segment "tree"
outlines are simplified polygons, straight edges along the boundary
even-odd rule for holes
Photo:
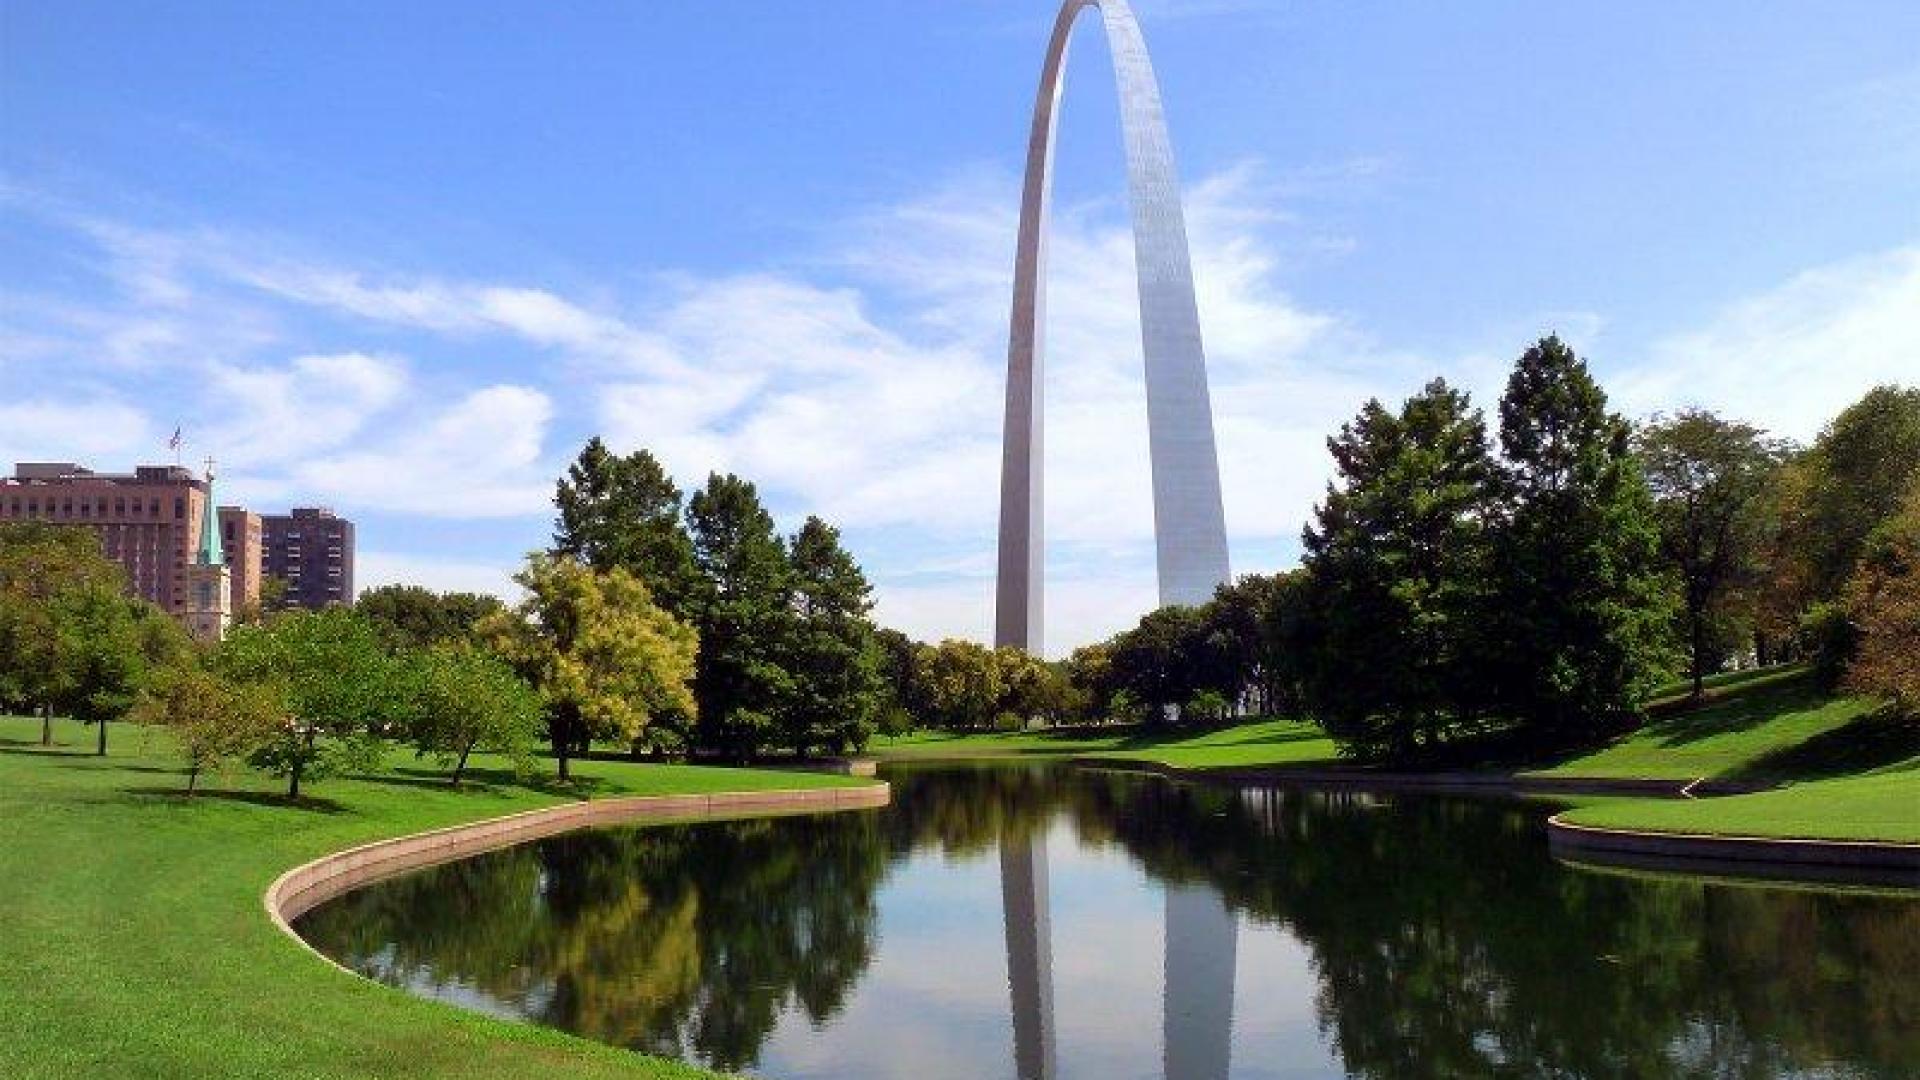
[[[816,517],[809,517],[793,538],[789,548],[796,623],[786,661],[793,687],[780,724],[786,743],[803,756],[816,746],[837,753],[849,747],[862,748],[872,734],[884,691],[878,665],[881,658],[870,619],[872,589],[857,563],[840,543],[839,532]]]
[[[407,670],[410,711],[408,736],[420,754],[430,754],[451,767],[450,784],[459,785],[472,752],[481,748],[508,756],[517,772],[525,772],[541,720],[541,696],[504,662],[463,641],[406,654],[403,662]]]
[[[118,596],[125,580],[120,567],[102,555],[97,536],[88,530],[34,522],[0,524],[0,697],[37,707],[42,715],[42,745],[51,744],[51,719],[56,706],[76,693],[76,666],[72,654],[74,634],[63,631],[64,620],[81,597]]]
[[[922,646],[917,664],[926,688],[932,716],[939,726],[950,729],[985,728],[994,721],[1005,693],[1005,686],[996,652],[974,642],[948,638],[936,645]]]
[[[876,663],[882,682],[883,699],[879,708],[878,727],[887,734],[903,734],[914,729],[930,711],[926,690],[919,676],[917,657],[921,647],[905,634],[890,628],[880,628],[875,631]]]
[[[1469,731],[1484,708],[1481,631],[1485,616],[1489,547],[1486,532],[1494,475],[1483,419],[1466,396],[1437,378],[1394,413],[1372,400],[1328,442],[1339,475],[1302,536],[1319,636],[1308,683],[1311,708],[1333,736],[1358,753],[1406,755]]]
[[[504,604],[495,596],[465,592],[438,592],[416,585],[389,584],[365,591],[353,607],[373,625],[389,649],[426,648],[441,644],[471,639],[475,626],[483,619],[502,609]]]
[[[644,448],[625,456],[615,455],[597,436],[590,439],[557,487],[555,502],[558,510],[553,541],[553,553],[572,557],[597,570],[623,569],[646,584],[656,604],[683,621],[691,619],[699,587],[691,543],[681,519],[683,496],[659,462]]]
[[[1809,454],[1812,476],[1807,508],[1808,526],[1806,539],[1815,599],[1836,599],[1843,591],[1872,532],[1899,511],[1902,499],[1920,470],[1920,390],[1881,385],[1847,408],[1822,431]]]
[[[693,630],[654,603],[647,586],[622,569],[596,571],[573,558],[535,552],[515,579],[526,592],[521,604],[483,619],[476,633],[543,695],[549,739],[561,781],[570,780],[570,758],[585,750],[592,739],[618,737],[635,744],[650,736],[657,721],[692,723],[697,709],[687,685],[694,674],[698,642]]]
[[[1497,592],[1487,622],[1498,629],[1499,670],[1488,672],[1507,697],[1504,704],[1537,741],[1564,745],[1618,729],[1636,717],[1639,703],[1655,683],[1665,660],[1672,608],[1672,584],[1662,573],[1658,558],[1659,535],[1650,494],[1630,448],[1629,425],[1607,410],[1606,396],[1578,356],[1552,335],[1526,351],[1515,366],[1500,403],[1500,440],[1505,460],[1493,563]]]
[[[1682,587],[1682,610],[1694,696],[1700,696],[1709,667],[1718,667],[1727,634],[1714,634],[1713,619],[1735,588],[1758,573],[1771,526],[1765,494],[1789,448],[1751,425],[1727,421],[1705,410],[1684,410],[1670,419],[1659,419],[1638,433],[1635,445],[1654,500],[1662,553],[1677,573]]]
[[[260,769],[288,779],[288,798],[299,798],[303,784],[343,771],[370,767],[379,759],[379,734],[393,721],[404,716],[405,707],[393,665],[372,624],[349,608],[329,608],[318,611],[292,610],[275,615],[261,626],[233,628],[212,655],[214,670],[222,676],[264,688],[277,688],[284,719],[272,738],[251,753],[250,762]]]
[[[1065,676],[1077,703],[1077,709],[1081,716],[1097,722],[1105,722],[1111,719],[1112,698],[1119,688],[1113,680],[1111,642],[1097,642],[1076,648],[1065,660]]]
[[[275,737],[284,727],[283,703],[277,686],[234,682],[189,662],[159,672],[130,713],[131,721],[166,728],[187,765],[187,794],[192,794],[202,773],[220,770],[233,761],[252,754]]]
[[[1920,480],[1910,487],[1903,509],[1877,529],[1867,540],[1858,568],[1847,590],[1847,601],[1857,635],[1853,658],[1847,669],[1845,684],[1852,691],[1892,700],[1895,709],[1909,717],[1920,718]]]
[[[699,743],[743,759],[754,755],[772,734],[774,721],[788,710],[795,683],[784,665],[795,630],[792,570],[785,547],[753,485],[733,475],[713,474],[688,505],[695,564],[703,579],[693,606],[701,645],[694,693],[699,703]]]
[[[116,586],[94,583],[57,593],[53,600],[56,662],[64,667],[63,690],[55,704],[73,718],[96,727],[96,755],[107,755],[109,725],[131,709],[154,669],[184,661],[192,655],[192,644],[181,625],[145,600],[125,597]]]
[[[1110,678],[1117,691],[1126,691],[1148,710],[1150,720],[1162,719],[1206,688],[1218,691],[1225,678],[1222,657],[1209,638],[1207,623],[1200,608],[1174,605],[1147,613],[1135,627],[1112,638],[1108,659]]]

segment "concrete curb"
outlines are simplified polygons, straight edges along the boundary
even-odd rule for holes
[[[1499,772],[1443,772],[1415,773],[1344,769],[1302,769],[1254,766],[1189,769],[1148,760],[1106,758],[1095,755],[1068,757],[1070,765],[1144,772],[1177,779],[1238,784],[1250,783],[1384,791],[1414,791],[1495,795],[1534,794],[1665,796],[1749,794],[1778,786],[1769,782],[1687,779],[1586,778]]]
[[[854,787],[629,797],[580,801],[368,843],[324,856],[282,873],[263,893],[263,904],[274,925],[314,955],[339,968],[292,930],[291,922],[320,904],[354,889],[402,873],[573,830],[620,823],[686,821],[723,816],[759,816],[876,808],[890,802],[890,785],[882,782]]]
[[[1634,869],[1690,871],[1714,875],[1779,878],[1920,888],[1920,844],[1885,842],[1796,839],[1600,828],[1566,822],[1563,813],[1548,818],[1549,852],[1563,860]]]

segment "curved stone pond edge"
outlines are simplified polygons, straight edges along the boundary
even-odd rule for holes
[[[1920,843],[1776,838],[1607,828],[1572,824],[1557,813],[1548,819],[1549,850],[1557,859],[1583,865],[1731,877],[1920,889]],[[1729,795],[1768,790],[1775,785],[1751,782],[1586,778],[1494,773],[1394,773],[1336,769],[1228,768],[1193,770],[1156,762],[1094,757],[1071,758],[1076,766],[1147,772],[1172,778],[1231,784],[1249,783],[1369,791],[1407,791],[1498,796],[1621,795],[1679,797],[1684,794]]]
[[[880,782],[862,786],[725,793],[617,797],[568,803],[364,844],[318,858],[282,873],[263,894],[264,907],[275,926],[336,969],[347,970],[311,946],[291,926],[292,921],[325,902],[367,884],[419,869],[565,832],[597,826],[752,817],[876,808],[890,802],[890,785]]]
[[[1566,861],[1648,870],[1672,870],[1729,876],[1813,880],[1842,884],[1870,884],[1920,888],[1920,844],[1881,842],[1774,838],[1607,828],[1569,823],[1558,813],[1548,819],[1549,852]]]

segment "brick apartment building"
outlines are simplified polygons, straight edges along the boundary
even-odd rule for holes
[[[125,567],[130,593],[153,603],[204,636],[234,613],[261,602],[263,580],[274,575],[287,582],[284,603],[313,608],[353,601],[353,523],[324,510],[298,509],[285,516],[261,516],[238,506],[214,507],[212,481],[178,465],[142,465],[125,474],[97,473],[73,462],[18,463],[12,478],[0,477],[0,521],[38,521],[89,528],[98,534],[104,554]]]
[[[263,529],[264,575],[285,582],[284,604],[314,609],[351,602],[354,598],[354,524],[324,508],[296,508],[286,515],[266,515],[261,518]]]

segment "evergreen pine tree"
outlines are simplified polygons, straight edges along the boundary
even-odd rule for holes
[[[558,510],[552,547],[554,554],[569,556],[598,571],[622,569],[645,583],[656,604],[677,617],[686,619],[698,587],[690,540],[682,521],[682,494],[656,458],[643,448],[623,457],[612,453],[597,435],[589,440],[557,486],[555,501]]]
[[[1307,688],[1311,707],[1335,737],[1362,754],[1408,754],[1458,734],[1477,717],[1484,680],[1478,668],[1477,621],[1482,615],[1486,554],[1485,521],[1493,474],[1483,419],[1465,394],[1436,379],[1394,414],[1373,400],[1329,442],[1339,475],[1303,536],[1319,635]]]
[[[1495,593],[1486,623],[1496,629],[1500,658],[1491,682],[1505,696],[1504,710],[1542,744],[1565,745],[1618,729],[1631,720],[1667,657],[1674,609],[1672,584],[1659,563],[1659,532],[1651,496],[1631,449],[1628,423],[1608,411],[1605,393],[1570,348],[1551,335],[1527,350],[1516,364],[1500,404],[1502,453],[1500,516],[1495,533]]]
[[[786,712],[795,686],[785,665],[796,624],[793,602],[793,575],[781,537],[752,484],[733,475],[713,474],[687,505],[694,561],[702,580],[693,607],[700,645],[694,691],[698,702],[697,744],[743,758],[756,754],[773,736],[776,719]]]
[[[790,544],[796,623],[786,665],[793,680],[793,692],[781,720],[783,740],[801,754],[820,749],[836,752],[863,747],[873,730],[882,692],[879,648],[869,616],[872,590],[860,567],[840,543],[839,532],[816,517],[809,517]]]

